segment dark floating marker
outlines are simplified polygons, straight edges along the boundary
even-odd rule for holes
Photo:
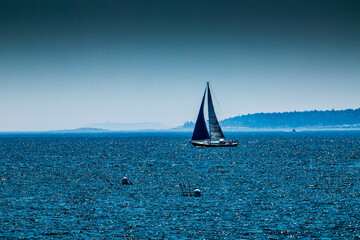
[[[201,195],[201,191],[199,189],[195,189],[194,192],[194,197],[200,197]]]
[[[134,185],[126,178],[128,177],[123,177],[122,181],[122,185]]]
[[[188,196],[192,196],[192,193],[191,188],[189,183],[188,187],[185,183],[180,183],[179,186],[181,187],[182,195],[187,197]]]
[[[189,184],[181,183],[179,185],[181,189],[182,193],[183,196],[188,197],[200,197],[201,195],[201,191],[198,189],[196,188],[193,192],[191,186],[190,187],[190,182]]]
[[[112,185],[114,184],[108,179],[105,180],[110,183]]]

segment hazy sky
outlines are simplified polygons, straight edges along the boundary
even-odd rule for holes
[[[219,119],[247,113],[358,108],[360,104],[360,1],[273,0],[229,1],[175,0],[167,1],[145,0],[114,1],[46,0],[39,1],[19,0],[1,0],[0,5],[0,131],[22,131],[78,128],[91,123],[110,121],[115,122],[158,122],[171,126],[180,125],[187,121],[196,119],[206,81],[210,81]]]

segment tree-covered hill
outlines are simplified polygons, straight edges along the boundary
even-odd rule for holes
[[[274,113],[259,113],[236,116],[220,121],[221,127],[236,128],[302,128],[320,128],[324,127],[328,128],[335,127],[360,127],[360,108],[356,109],[338,110],[316,111],[318,110],[300,112],[296,111],[292,112]],[[192,128],[195,124],[191,122],[186,122],[182,128]]]

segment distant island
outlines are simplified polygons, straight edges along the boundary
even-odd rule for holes
[[[52,130],[48,132],[61,133],[96,133],[107,132],[110,130],[98,128],[78,128],[76,129],[60,130]]]
[[[153,131],[167,131],[170,129],[169,128],[159,123],[151,122],[143,122],[125,123],[113,122],[107,121],[109,122],[101,123],[97,123],[89,124],[84,127],[82,127],[74,129],[56,130],[51,130],[47,132],[60,133],[94,133],[115,132],[125,132],[140,131],[144,132]]]
[[[298,128],[319,129],[348,128],[360,128],[360,108],[356,109],[336,110],[316,111],[318,110],[298,112],[299,111],[276,113],[260,113],[241,115],[225,119],[220,121],[221,127],[233,130],[238,130],[246,128],[253,129],[280,129],[289,128],[294,129]],[[194,122],[184,122],[186,123],[178,129],[194,129]]]
[[[164,130],[168,129],[168,127],[162,124],[154,122],[143,122],[125,123],[113,122],[107,121],[109,122],[102,123],[98,123],[88,124],[88,125],[84,127],[86,128],[105,129],[111,131],[139,131],[144,130],[142,131],[151,130]]]

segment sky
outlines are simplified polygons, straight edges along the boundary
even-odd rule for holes
[[[158,122],[170,127],[182,125],[186,121],[195,121],[206,82],[209,81],[213,94],[215,109],[220,120],[238,115],[261,112],[273,112],[360,108],[360,1],[274,0],[229,1],[179,0],[166,1],[150,0],[31,0],[1,0],[0,5],[0,131],[37,131],[79,128],[93,123],[112,122]]]

